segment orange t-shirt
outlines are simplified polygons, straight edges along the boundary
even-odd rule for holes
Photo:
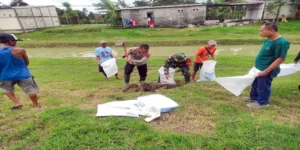
[[[200,63],[204,63],[196,56],[198,56],[203,60],[205,61],[208,60],[210,55],[207,51],[205,47],[202,47],[198,49],[195,56],[194,62]],[[210,49],[208,49],[212,55],[213,54],[214,54],[216,50],[215,46],[214,48]]]

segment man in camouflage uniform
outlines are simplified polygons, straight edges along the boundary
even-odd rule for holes
[[[188,83],[190,82],[190,76],[191,76],[189,72],[189,65],[190,67],[192,63],[190,59],[183,53],[176,53],[168,58],[165,62],[164,69],[164,73],[167,79],[169,78],[169,69],[170,67],[175,69],[177,67],[180,69],[175,72],[177,72],[181,71],[183,76],[185,77],[185,82]]]

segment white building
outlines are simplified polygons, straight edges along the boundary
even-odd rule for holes
[[[32,31],[40,28],[53,27],[60,26],[60,22],[56,10],[55,6],[26,6],[24,7],[0,8],[0,32],[15,33],[22,33]]]

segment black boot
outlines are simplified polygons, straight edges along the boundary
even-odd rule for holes
[[[130,81],[130,74],[124,74],[124,79],[125,85],[128,85]]]
[[[146,77],[140,77],[139,83],[140,82],[144,82],[146,79]]]

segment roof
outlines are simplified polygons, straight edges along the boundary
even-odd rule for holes
[[[38,6],[22,6],[14,7],[10,7],[15,9],[18,8],[34,8],[47,7],[57,7],[54,5],[42,5]]]
[[[185,7],[203,6],[213,7],[216,6],[235,6],[252,5],[263,4],[263,2],[250,2],[248,3],[238,3],[222,4],[194,4],[178,5],[174,5],[158,6],[154,6],[140,7],[124,8],[118,9],[119,11],[126,10],[131,10],[148,9],[153,9],[168,8]]]

